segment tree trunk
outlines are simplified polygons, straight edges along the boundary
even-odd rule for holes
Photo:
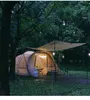
[[[14,42],[11,36],[11,55],[10,60],[11,58],[10,67],[10,77],[13,81],[15,78],[15,63],[16,53],[16,49],[18,45],[19,41],[18,36],[19,38],[20,32],[20,9],[18,9],[17,14],[17,32],[16,37]]]
[[[1,72],[0,73],[1,87],[1,95],[9,95],[10,94],[9,87],[8,71],[8,64],[9,66],[8,61],[8,57],[9,43],[9,39],[8,35],[10,32],[10,27],[11,15],[11,11],[6,10],[8,9],[3,9],[2,14],[2,21],[1,34],[0,38],[1,42],[0,49],[1,49],[0,56],[0,63],[1,67],[0,70]]]
[[[16,51],[16,46],[13,44],[15,43],[11,44],[11,50],[10,55],[11,53],[10,58],[10,78],[11,80],[15,80],[15,63]]]
[[[10,95],[9,84],[9,78],[8,80],[9,76],[8,78],[9,74],[8,72],[9,64],[9,59],[8,55],[9,51],[9,38],[10,30],[11,16],[11,10],[16,2],[3,2],[2,14],[2,18],[1,22],[2,20],[1,25],[2,23],[1,27],[0,40],[0,80],[1,84],[0,95]]]
[[[15,80],[15,63],[16,53],[16,49],[18,45],[19,41],[18,38],[20,34],[20,8],[17,12],[17,32],[15,40],[13,42],[12,36],[11,39],[11,50],[10,61],[11,59],[10,64],[10,78],[11,80]]]

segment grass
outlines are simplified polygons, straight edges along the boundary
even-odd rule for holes
[[[26,96],[24,95],[33,96],[31,95],[35,96],[40,95],[40,96],[42,95],[46,96],[45,95],[49,96],[47,95],[60,95],[58,96],[66,95],[70,95],[68,96],[73,95],[90,95],[90,85],[84,84],[85,85],[77,84],[66,84],[68,83],[64,84],[61,84],[57,82],[53,85],[52,86],[52,82],[43,81],[41,80],[37,81],[34,79],[29,78],[17,77],[17,80],[13,81],[15,82],[10,82],[10,87],[11,95],[20,95],[18,96],[22,95]]]
[[[64,82],[64,83],[59,80],[58,82],[58,80],[54,83],[56,84],[52,84],[51,78],[50,80],[44,80],[42,79],[38,80],[34,78],[30,77],[23,77],[17,76],[15,81],[11,81],[10,84],[10,93],[11,95],[26,96],[83,96],[81,95],[85,96],[89,96],[90,94],[90,85],[85,83],[86,84],[82,84],[78,83],[79,84],[73,83],[68,82],[70,83],[66,82],[68,81]],[[73,76],[78,77],[86,78],[86,72],[84,71],[75,71],[69,70],[69,73],[68,74]],[[89,76],[89,80],[90,78],[90,72],[88,74]]]

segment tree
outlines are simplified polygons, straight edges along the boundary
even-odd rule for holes
[[[8,72],[9,65],[8,61],[9,61],[8,57],[9,51],[9,46],[10,32],[11,17],[11,11],[16,3],[17,2],[0,2],[2,7],[2,15],[1,22],[2,20],[1,25],[0,40],[0,77],[1,87],[0,91],[1,89],[0,94],[3,95],[10,95],[9,85]]]

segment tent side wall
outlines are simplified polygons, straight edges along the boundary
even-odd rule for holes
[[[28,68],[27,66],[27,68],[29,72],[30,75],[35,77],[39,76],[35,74],[36,70],[35,69],[35,53],[30,56],[29,57],[27,63]]]
[[[25,52],[25,53],[16,57],[16,62],[15,71],[17,75],[23,75],[28,76],[29,74],[27,67],[27,63],[28,59],[31,55],[32,54],[34,53],[32,52]]]

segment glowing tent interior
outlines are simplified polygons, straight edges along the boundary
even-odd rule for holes
[[[26,75],[26,76],[30,75],[36,77],[38,77],[42,75],[46,75],[49,71],[57,70],[55,71],[59,72],[59,69],[56,64],[53,58],[52,54],[51,54],[48,52],[38,52],[28,51],[24,53],[23,54],[16,57],[16,68],[15,66],[16,70],[15,68],[16,74],[21,75]]]

